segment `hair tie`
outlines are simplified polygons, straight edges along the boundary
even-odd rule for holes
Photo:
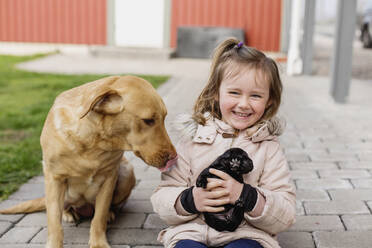
[[[237,45],[237,47],[238,49],[242,47],[243,46],[243,42],[241,40]]]

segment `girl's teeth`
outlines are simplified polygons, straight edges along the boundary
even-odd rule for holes
[[[248,117],[249,115],[250,114],[236,113],[238,116],[243,117]]]

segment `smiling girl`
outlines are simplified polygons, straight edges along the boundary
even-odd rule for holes
[[[290,180],[290,175],[286,159],[277,138],[282,132],[281,122],[275,117],[281,102],[282,85],[276,63],[261,52],[253,48],[245,46],[236,39],[228,39],[220,44],[215,52],[208,82],[195,103],[192,120],[185,122],[184,130],[193,130],[178,143],[177,150],[179,158],[177,164],[168,171],[162,174],[162,181],[151,198],[155,212],[170,226],[159,234],[159,240],[167,247],[186,248],[198,247],[255,248],[280,248],[275,236],[295,222],[295,192]],[[253,162],[254,168],[252,172],[244,175],[244,183],[241,183],[222,171],[211,169],[210,172],[219,178],[208,178],[207,188],[194,187],[197,176],[226,150],[233,147],[238,147],[246,151]],[[224,210],[223,205],[236,203],[245,200],[244,218],[239,227],[233,232],[224,231],[220,232],[208,226],[203,219],[203,212],[217,213]]]

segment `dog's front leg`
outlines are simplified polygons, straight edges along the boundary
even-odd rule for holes
[[[66,184],[63,180],[56,178],[50,173],[46,172],[48,171],[44,169],[45,181],[46,204],[47,214],[47,223],[48,235],[47,239],[46,248],[63,248],[63,231],[61,222],[62,218],[63,209],[65,192],[66,188]]]
[[[118,178],[118,169],[116,169],[107,174],[106,179],[99,191],[96,198],[95,209],[95,213],[91,223],[90,236],[89,244],[91,248],[108,248],[110,247],[107,241],[106,235],[106,231],[108,218],[109,210],[111,203],[116,182]]]

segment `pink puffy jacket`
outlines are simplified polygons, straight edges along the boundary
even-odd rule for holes
[[[198,125],[189,121],[184,128],[190,134],[179,141],[177,148],[179,158],[177,164],[169,171],[162,174],[162,180],[152,196],[151,201],[155,212],[170,226],[166,229],[161,231],[158,238],[167,248],[174,247],[177,241],[184,239],[196,240],[210,246],[220,246],[240,238],[247,238],[256,240],[265,248],[280,248],[276,238],[276,234],[285,230],[295,222],[295,190],[290,180],[290,175],[286,159],[280,147],[277,136],[281,133],[280,122],[275,118],[262,124],[240,132],[237,137],[234,137],[234,129],[220,120],[208,120],[205,126]],[[253,161],[254,170],[244,176],[244,181],[257,188],[266,199],[266,203],[262,215],[258,217],[252,217],[247,214],[239,227],[233,232],[218,232],[204,223],[202,214],[193,214],[183,215],[177,214],[175,207],[177,199],[182,191],[195,184],[196,179],[201,171],[212,163],[218,156],[231,147],[239,147],[245,150]]]

